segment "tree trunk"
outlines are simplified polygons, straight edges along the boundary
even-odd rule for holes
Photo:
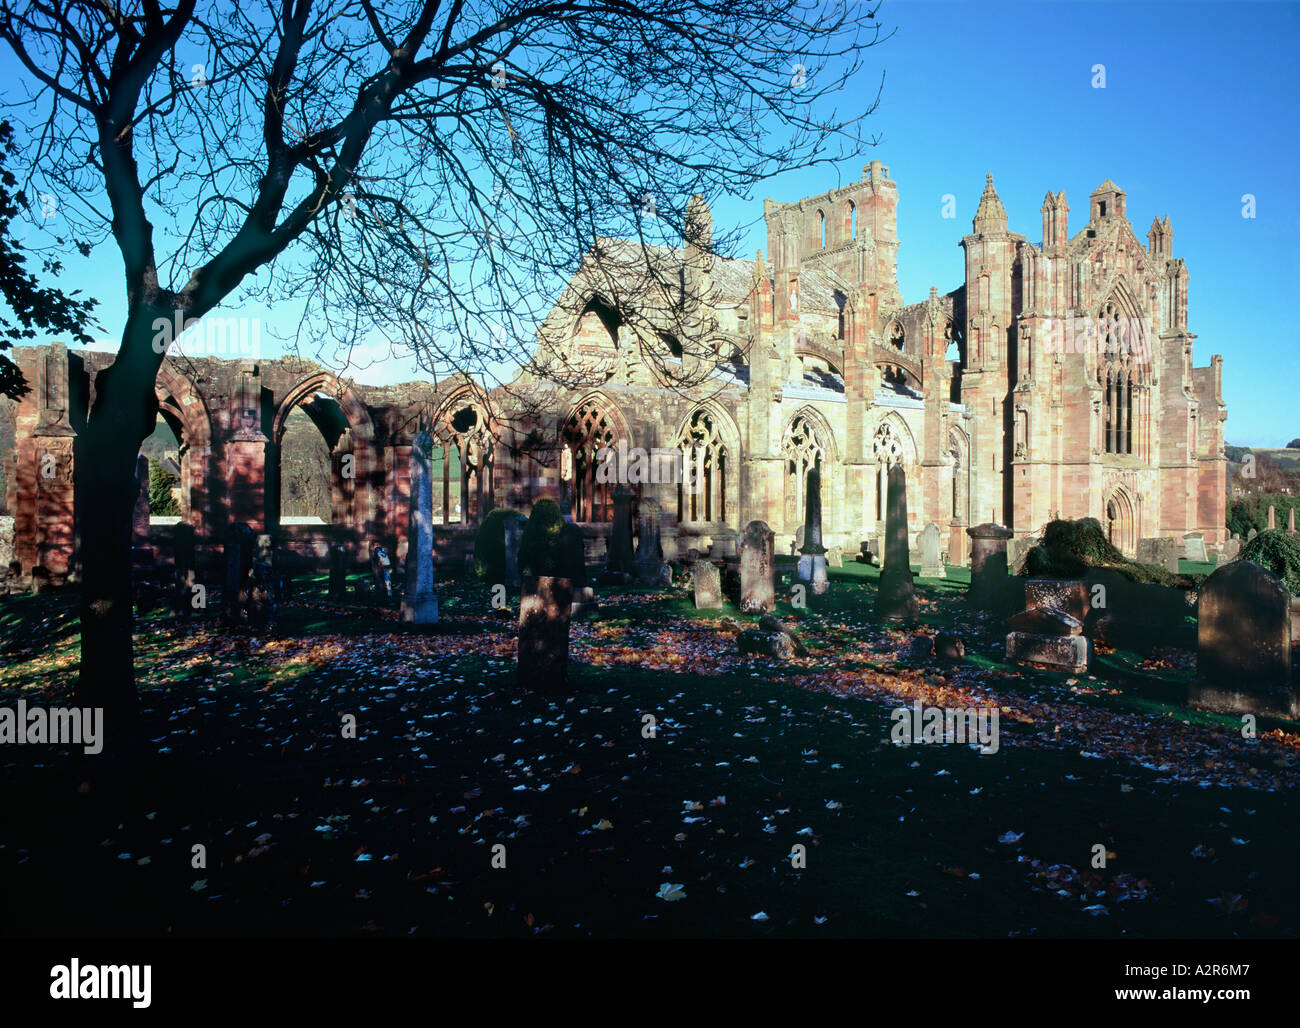
[[[133,512],[137,498],[136,461],[140,447],[157,422],[155,380],[162,356],[152,349],[152,315],[141,312],[129,317],[120,353],[112,366],[97,375],[94,397],[86,425],[76,442],[74,480],[80,527],[81,602],[81,656],[76,695],[78,705],[104,709],[104,753],[127,755],[135,748],[139,711],[133,660],[132,544]]]

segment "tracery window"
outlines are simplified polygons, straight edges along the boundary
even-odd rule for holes
[[[680,451],[682,476],[678,484],[678,520],[682,523],[722,523],[727,517],[726,496],[729,455],[714,418],[707,410],[701,408],[694,411],[683,425],[676,442],[676,448]]]
[[[818,437],[812,422],[804,415],[796,415],[787,429],[782,443],[782,452],[787,464],[786,515],[788,525],[801,522],[806,510],[807,480],[808,472],[814,468],[820,469],[825,457],[825,445]]]
[[[1107,453],[1144,456],[1149,452],[1147,441],[1151,408],[1151,394],[1147,379],[1145,349],[1135,319],[1125,319],[1114,303],[1108,302],[1102,310],[1099,327],[1100,351],[1098,366],[1098,381],[1102,389],[1102,449]]]
[[[884,421],[878,426],[872,444],[873,456],[878,463],[876,499],[876,519],[881,522],[885,517],[885,505],[887,493],[889,469],[896,464],[902,464],[904,457],[904,447],[889,421]]]
[[[572,473],[573,505],[573,518],[580,523],[609,522],[613,520],[613,484],[598,480],[597,471],[602,462],[599,451],[616,445],[617,435],[613,421],[596,400],[581,403],[569,417],[562,434],[562,441],[567,455],[565,459]]]
[[[433,520],[438,524],[479,522],[490,507],[492,492],[493,439],[487,414],[473,401],[451,408],[432,434],[431,445],[431,473],[433,480]]]

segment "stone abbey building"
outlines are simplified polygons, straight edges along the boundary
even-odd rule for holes
[[[1065,193],[1046,193],[1039,245],[1012,231],[990,175],[963,248],[964,274],[958,287],[906,304],[898,286],[898,189],[882,162],[872,160],[856,183],[792,203],[765,202],[768,246],[751,261],[711,256],[711,216],[701,200],[693,201],[682,246],[649,248],[599,239],[539,329],[536,359],[513,382],[485,393],[467,380],[366,388],[308,362],[167,358],[157,384],[161,410],[181,442],[181,520],[212,553],[231,522],[248,523],[303,559],[323,560],[332,540],[354,547],[359,561],[374,541],[405,551],[410,449],[421,422],[433,426],[435,557],[443,567],[463,564],[477,520],[494,505],[526,510],[542,495],[559,496],[584,527],[593,561],[604,552],[617,484],[602,472],[602,450],[667,450],[687,455],[697,477],[688,485],[666,475],[629,483],[642,507],[659,504],[666,557],[730,546],[749,520],[766,520],[787,553],[803,520],[808,471],[820,468],[824,543],[856,554],[863,539],[882,536],[886,472],[899,463],[906,473],[911,533],[937,522],[953,565],[965,562],[968,526],[992,521],[1030,537],[1053,517],[1097,517],[1117,546],[1132,556],[1139,538],[1202,532],[1210,547],[1223,543],[1226,488],[1220,356],[1193,368],[1185,263],[1173,256],[1170,220],[1154,219],[1143,245],[1127,217],[1125,192],[1108,179],[1088,197],[1087,221],[1071,235]],[[33,391],[16,407],[17,445],[5,459],[14,553],[26,570],[39,563],[57,577],[75,566],[75,444],[98,370],[112,357],[53,346],[15,351]],[[279,449],[288,413],[297,407],[311,415],[332,453],[331,524],[286,523],[279,518]],[[141,553],[163,554],[175,525],[140,523]],[[629,296],[646,297],[644,309],[629,317]]]

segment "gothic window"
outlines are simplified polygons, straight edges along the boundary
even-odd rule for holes
[[[492,487],[491,483],[493,442],[487,416],[477,403],[468,402],[451,408],[432,434],[431,445],[431,475],[433,480],[434,522],[443,524],[479,522],[491,504]]]
[[[873,455],[878,464],[876,499],[876,519],[881,522],[885,517],[884,507],[888,484],[888,471],[893,465],[903,463],[904,447],[889,421],[880,423],[873,440]]]
[[[678,484],[678,520],[682,523],[721,523],[727,519],[726,497],[728,466],[728,452],[721,438],[716,421],[707,410],[697,409],[686,421],[678,435],[676,446],[681,453],[682,477]]]
[[[1099,339],[1098,381],[1102,388],[1103,424],[1103,450],[1107,453],[1145,456],[1147,452],[1146,436],[1149,418],[1149,392],[1144,371],[1145,342],[1132,336],[1138,329],[1134,320],[1124,318],[1119,308],[1112,302],[1107,302],[1100,312],[1098,330]]]
[[[570,416],[563,430],[562,439],[567,456],[566,461],[572,475],[573,515],[575,521],[588,523],[613,521],[613,483],[598,481],[597,471],[601,464],[601,450],[616,445],[617,436],[612,419],[596,401],[588,401],[579,405]]]
[[[787,465],[786,514],[787,524],[796,524],[802,519],[806,506],[807,473],[814,468],[820,469],[825,457],[825,447],[808,418],[803,415],[797,415],[786,430],[782,450]]]

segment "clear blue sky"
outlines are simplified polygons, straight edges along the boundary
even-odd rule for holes
[[[777,176],[746,203],[726,199],[714,204],[715,223],[753,225],[742,256],[765,245],[760,199],[793,200],[860,177],[862,165],[874,156],[887,164],[899,186],[900,280],[906,303],[923,299],[933,283],[943,292],[960,284],[963,264],[957,242],[969,228],[988,171],[992,173],[1014,230],[1037,242],[1041,235],[1040,205],[1047,189],[1066,191],[1074,233],[1086,222],[1088,194],[1108,176],[1128,192],[1128,213],[1142,241],[1154,215],[1172,217],[1175,252],[1189,267],[1189,318],[1198,366],[1222,353],[1229,443],[1279,447],[1300,434],[1300,133],[1300,4],[1276,2],[1218,3],[1190,0],[1145,3],[886,0],[880,15],[897,35],[867,53],[862,88],[873,87],[882,68],[886,74],[883,104],[867,125],[881,144],[832,169]],[[63,282],[101,297],[104,326],[114,338],[123,318],[120,258],[108,248],[88,261],[72,260]],[[361,371],[364,381],[400,381],[414,376],[412,362],[394,359]],[[941,217],[944,194],[957,197],[956,219]],[[1242,218],[1242,195],[1256,198],[1256,218]],[[1105,89],[1092,88],[1095,64],[1105,65]],[[0,62],[7,81],[17,72],[7,53]]]

